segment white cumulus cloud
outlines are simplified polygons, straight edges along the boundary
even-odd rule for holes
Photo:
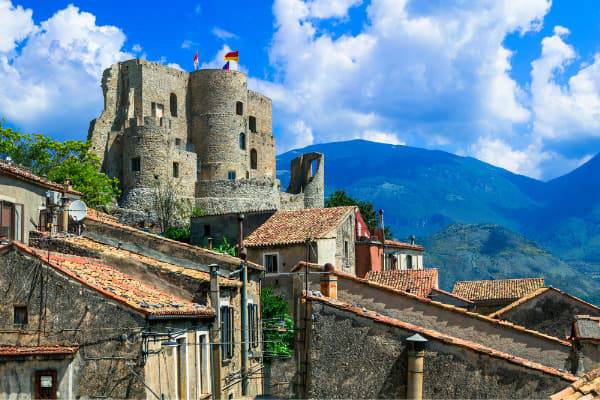
[[[38,131],[73,138],[85,137],[88,122],[99,114],[103,107],[100,83],[103,70],[114,62],[133,57],[122,50],[126,38],[121,30],[113,26],[97,26],[94,15],[80,11],[77,7],[70,5],[37,26],[31,18],[32,12],[5,2],[0,2],[0,20],[20,20],[21,29],[13,29],[6,32],[0,23],[2,43],[23,43],[22,47],[7,53],[0,53],[0,115],[28,131]]]

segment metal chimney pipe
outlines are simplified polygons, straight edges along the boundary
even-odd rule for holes
[[[422,336],[417,333],[406,339],[408,348],[407,391],[407,399],[414,400],[423,400],[423,378],[424,364],[425,348],[428,341]]]

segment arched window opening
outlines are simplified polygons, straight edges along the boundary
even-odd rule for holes
[[[236,114],[239,115],[243,115],[243,103],[239,101],[237,102],[236,103]]]
[[[170,96],[170,108],[171,116],[173,117],[177,117],[177,96],[173,93],[171,93]]]
[[[254,170],[258,169],[257,168],[257,153],[256,149],[251,149],[250,156],[250,168]]]
[[[241,132],[239,136],[239,146],[241,150],[246,150],[246,138],[245,133]]]

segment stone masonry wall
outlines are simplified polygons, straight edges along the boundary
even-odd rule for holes
[[[110,301],[88,288],[69,279],[34,259],[13,250],[0,256],[0,290],[4,299],[0,306],[1,343],[26,345],[49,344],[79,344],[82,363],[74,369],[74,397],[103,397],[120,398],[129,397],[140,398],[145,396],[144,387],[137,375],[143,374],[138,364],[142,349],[140,332],[145,319],[137,313],[125,311],[122,306]],[[24,328],[13,327],[13,305],[28,306],[28,323]],[[134,362],[130,367],[126,362]]]
[[[309,369],[307,398],[406,398],[407,372],[407,353],[405,339],[415,332],[379,323],[348,311],[338,309],[319,302],[312,302],[312,324],[309,336]],[[564,379],[465,348],[429,338],[424,363],[424,397],[429,399],[470,398],[495,398],[544,398],[564,388],[571,382]]]
[[[600,316],[600,311],[591,305],[588,305],[553,289],[549,289],[544,293],[529,301],[514,308],[499,316],[500,319],[504,319],[553,336],[561,338],[567,338],[570,334],[575,315],[585,315]]]

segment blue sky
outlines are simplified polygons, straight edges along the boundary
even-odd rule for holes
[[[183,1],[165,2],[0,0],[0,113],[9,125],[25,131],[43,132],[59,139],[85,139],[88,125],[102,110],[102,95],[99,85],[102,70],[117,61],[137,57],[190,70],[196,49],[204,67],[220,67],[222,54],[229,49],[240,50],[240,69],[249,75],[249,86],[272,97],[274,106],[274,129],[279,152],[309,144],[358,138],[437,149],[472,156],[522,174],[547,180],[573,169],[600,151],[600,9],[595,0],[485,0],[474,2],[459,0],[367,0]]]

